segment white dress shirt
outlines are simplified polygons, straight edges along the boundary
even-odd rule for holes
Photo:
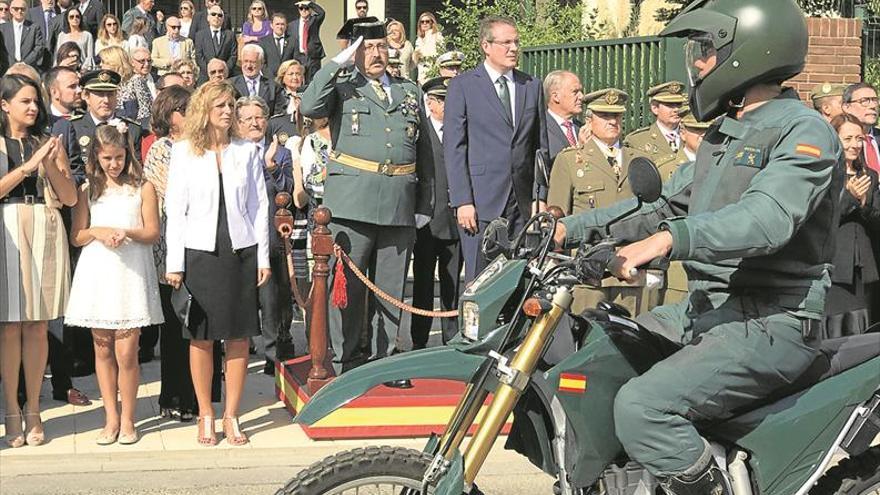
[[[493,87],[497,95],[498,91],[498,86],[497,81],[499,77],[504,76],[508,88],[511,107],[511,120],[515,125],[516,121],[515,86],[513,78],[513,70],[510,70],[502,74],[491,67],[488,63],[484,62],[484,66],[491,80]]]
[[[673,130],[665,126],[660,122],[656,121],[657,126],[663,135],[665,140],[669,141],[669,136],[672,135],[674,136],[674,141],[677,148],[681,148],[681,140],[680,135],[679,128]]]
[[[22,60],[21,48],[23,36],[23,23],[18,22],[13,20],[14,42],[15,53],[14,53],[16,61],[17,62]]]
[[[167,272],[185,272],[185,248],[211,252],[215,249],[220,193],[215,152],[207,151],[201,156],[196,156],[187,140],[173,143],[165,200],[167,218],[166,229],[167,254],[166,267]],[[266,190],[262,163],[256,145],[252,142],[237,139],[232,141],[222,153],[220,168],[223,176],[222,184],[227,214],[227,225],[233,249],[241,249],[256,245],[258,268],[269,268],[269,203]]]
[[[441,143],[443,142],[443,120],[436,120],[433,116],[429,116],[430,121]]]
[[[683,149],[684,153],[686,157],[689,162],[694,162],[696,159],[696,152],[693,152],[688,149],[686,145]]]

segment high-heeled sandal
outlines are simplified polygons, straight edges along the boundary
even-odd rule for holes
[[[241,431],[238,419],[238,417],[223,417],[223,430],[227,443],[233,446],[242,446],[249,443],[248,437]]]
[[[213,446],[217,444],[216,434],[214,428],[214,418],[211,416],[198,416],[197,428],[198,432],[197,436],[197,440],[200,445],[209,446]],[[203,435],[203,431],[210,431],[210,435]]]
[[[6,433],[4,437],[5,443],[11,448],[18,448],[24,446],[25,442],[25,438],[22,427],[22,415],[20,411],[18,414],[6,415],[4,416]],[[17,433],[13,433],[12,425],[17,425]],[[11,419],[15,419],[18,421],[11,421]]]
[[[25,427],[27,431],[26,438],[26,443],[31,446],[37,446],[42,445],[45,441],[45,432],[43,431],[38,432],[32,431],[32,428],[28,426],[28,418],[36,417],[38,420],[34,427],[38,426],[42,427],[42,423],[40,413],[27,413],[24,415],[25,421]]]

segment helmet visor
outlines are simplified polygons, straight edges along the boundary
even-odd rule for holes
[[[719,62],[714,37],[708,33],[697,33],[689,36],[685,49],[686,65],[691,86],[695,85],[713,71],[717,66]]]

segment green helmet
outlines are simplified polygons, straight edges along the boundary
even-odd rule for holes
[[[808,35],[804,14],[793,0],[697,0],[685,8],[659,35],[666,37],[687,37],[686,62],[692,88],[690,95],[690,107],[696,118],[702,121],[710,120],[730,110],[732,101],[741,99],[746,89],[758,83],[781,82],[801,72],[804,68],[808,42]]]

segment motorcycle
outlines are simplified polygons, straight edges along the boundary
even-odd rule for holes
[[[385,493],[453,495],[482,493],[473,482],[511,412],[515,418],[505,446],[527,457],[529,461],[557,479],[553,492],[565,495],[653,495],[661,492],[657,478],[627,457],[614,431],[613,400],[621,386],[676,350],[629,318],[624,308],[607,303],[578,315],[571,314],[572,287],[579,284],[599,286],[619,242],[609,237],[594,245],[583,245],[572,258],[552,251],[556,217],[546,212],[533,216],[514,242],[507,241],[504,221],[495,221],[486,231],[483,252],[501,252],[465,290],[460,302],[460,334],[445,346],[409,352],[382,359],[347,372],[320,390],[294,419],[297,423],[310,425],[381,383],[401,379],[438,378],[466,381],[465,391],[443,432],[431,436],[423,451],[387,446],[354,449],[325,458],[297,474],[276,495],[315,495],[353,493]],[[726,420],[699,426],[701,434],[709,440],[716,462],[727,474],[735,495],[880,494],[880,445],[870,446],[880,430],[880,332],[822,341],[820,356],[796,383]],[[631,163],[628,178],[639,205],[660,200],[661,178],[651,161],[638,158]],[[490,394],[493,398],[466,446],[466,435]],[[849,456],[826,473],[826,469],[840,448]]]

